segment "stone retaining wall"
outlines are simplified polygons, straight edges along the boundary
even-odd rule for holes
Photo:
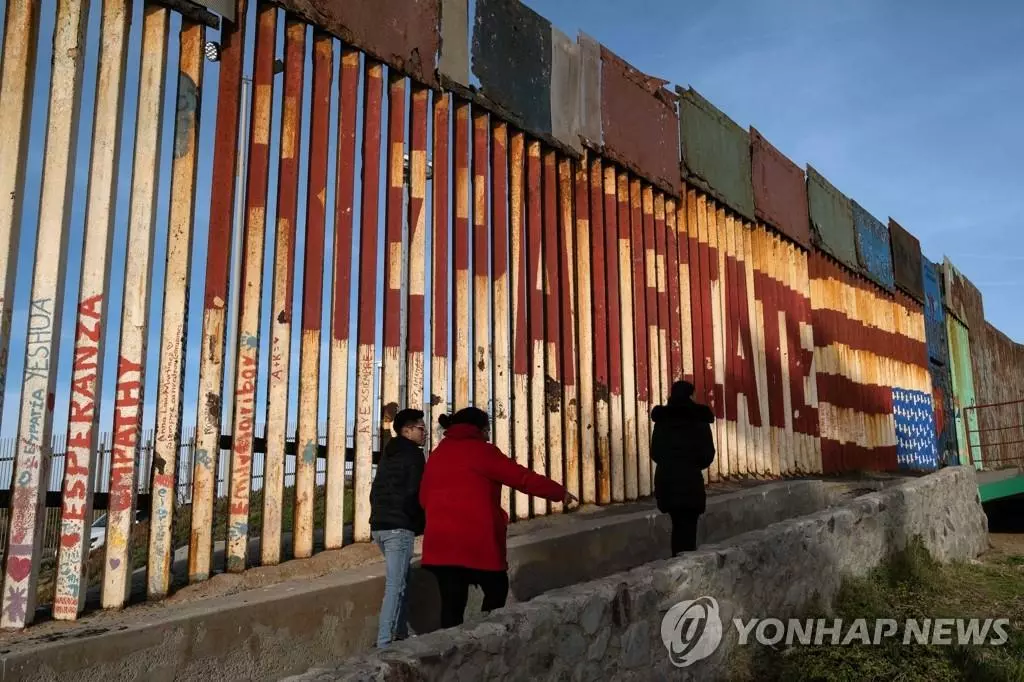
[[[745,534],[678,559],[663,560],[599,580],[549,592],[530,601],[499,610],[475,624],[425,635],[332,669],[315,669],[289,680],[583,680],[722,679],[730,653],[738,646],[732,618],[795,616],[813,604],[831,605],[844,575],[864,575],[919,535],[935,558],[945,562],[974,558],[987,548],[987,522],[980,503],[974,471],[969,467],[955,467],[851,500],[833,508]],[[714,654],[685,668],[673,667],[661,635],[662,619],[672,604],[709,595],[718,601],[724,637]]]

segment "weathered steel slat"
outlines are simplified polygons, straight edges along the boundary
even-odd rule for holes
[[[442,436],[437,420],[447,410],[448,396],[448,293],[449,278],[448,269],[450,229],[449,224],[449,149],[450,97],[445,94],[436,94],[434,100],[433,110],[432,237],[432,261],[431,282],[432,286],[431,345],[430,431],[432,448],[437,446]]]
[[[560,229],[559,220],[557,164],[555,151],[548,149],[543,152],[543,250],[542,281],[546,322],[545,327],[545,410],[547,422],[547,444],[549,476],[560,484],[565,482],[564,465],[562,360],[561,356],[562,346],[561,336],[562,324],[559,305],[562,294],[562,285],[559,270],[560,253],[558,235]],[[563,502],[550,502],[550,513],[562,513]]]
[[[284,90],[282,103],[277,195],[277,212],[271,317],[271,339],[267,396],[268,408],[263,486],[263,513],[261,539],[261,564],[274,565],[280,562],[285,450],[288,429],[287,418],[291,367],[294,272],[295,268],[301,131],[305,123],[302,119],[306,24],[289,17],[285,29]],[[254,124],[265,125],[263,121],[254,120]],[[259,74],[263,80],[268,76],[265,72]]]
[[[473,274],[473,336],[474,352],[473,369],[474,405],[488,412],[491,395],[490,387],[491,335],[489,321],[490,314],[489,295],[490,284],[489,269],[490,252],[488,246],[488,152],[489,122],[487,112],[480,107],[473,110]]]
[[[690,257],[689,242],[690,238],[687,214],[688,208],[689,192],[685,192],[677,204],[672,201],[668,202],[673,206],[669,214],[675,221],[669,223],[669,230],[674,227],[678,262],[678,314],[681,378],[692,383],[694,379],[694,350],[693,346],[694,330],[692,323],[692,309],[693,305],[690,279],[692,267]]]
[[[590,181],[590,213],[592,257],[591,261],[593,302],[594,376],[596,441],[595,471],[597,482],[597,503],[608,504],[612,501],[611,484],[611,456],[609,362],[609,341],[608,280],[605,268],[606,251],[605,247],[604,188],[604,173],[600,156],[591,160]]]
[[[470,349],[470,332],[472,325],[470,306],[470,225],[469,221],[470,185],[470,156],[471,152],[469,135],[470,119],[470,104],[464,100],[456,99],[455,106],[453,161],[455,173],[454,179],[453,198],[455,205],[452,242],[454,252],[453,256],[454,278],[452,293],[454,315],[452,333],[454,345],[452,362],[453,366],[454,401],[456,410],[470,405],[470,385],[472,374],[472,355]]]
[[[382,405],[379,428],[379,447],[382,454],[392,435],[392,424],[399,407],[401,378],[400,373],[402,273],[404,259],[403,255],[405,120],[406,81],[404,76],[392,69],[389,73],[389,90],[387,136],[387,177],[385,205],[385,235],[383,305],[383,349],[380,393]]]
[[[609,390],[611,490],[612,502],[622,502],[625,498],[625,436],[623,419],[622,356],[621,326],[615,322],[620,320],[621,296],[617,284],[619,280],[618,237],[618,224],[616,208],[616,168],[610,165],[604,169],[604,193],[605,199],[604,214],[606,271],[607,283],[608,351],[609,368],[608,385]]]
[[[761,477],[769,474],[765,459],[769,448],[769,432],[766,375],[766,359],[763,329],[763,307],[757,298],[756,276],[762,260],[760,249],[763,230],[760,226],[755,229],[744,231],[744,245],[745,253],[744,274],[746,289],[747,319],[746,323],[750,331],[750,342],[752,350],[752,367],[753,375],[751,388],[753,400],[748,402],[749,412],[753,428],[753,446],[752,471]],[[748,459],[748,468],[752,465]]]
[[[277,9],[264,4],[258,11],[253,73],[252,127],[249,144],[249,163],[246,196],[247,209],[244,223],[242,281],[238,328],[238,355],[232,380],[234,393],[233,438],[230,472],[227,556],[227,571],[240,572],[246,567],[251,479],[257,382],[263,263],[273,96],[274,63],[277,22]],[[289,45],[293,42],[297,29],[293,28],[289,35]],[[286,175],[281,181],[289,182]]]
[[[649,186],[644,188],[643,199],[643,214],[646,233],[648,228],[655,232],[656,295],[658,315],[658,396],[658,402],[664,404],[667,400],[670,390],[668,331],[668,302],[666,260],[664,205],[662,203],[659,218],[658,206],[654,201],[653,189]],[[653,476],[653,462],[647,460],[645,473],[648,477]]]
[[[92,518],[93,453],[97,447],[98,396],[102,395],[102,380],[106,350],[104,345],[109,314],[104,301],[110,285],[110,262],[114,231],[113,222],[116,193],[116,168],[119,158],[119,144],[128,31],[128,8],[123,0],[108,0],[103,6],[102,23],[104,38],[100,51],[92,136],[93,142],[83,258],[74,349],[64,472],[60,535],[53,614],[56,620],[74,620],[82,610],[88,583],[83,584],[84,559],[88,556],[89,534],[85,531]]]
[[[647,392],[646,405],[642,418],[645,425],[649,422],[649,411],[652,406],[663,404],[660,371],[661,362],[658,327],[657,272],[657,256],[652,219],[644,214],[644,191],[639,180],[634,179],[630,187],[630,218],[636,238],[635,248],[639,251],[636,267],[638,271],[636,275],[640,282],[640,287],[636,294],[637,298],[643,300],[644,316],[637,319],[638,340],[643,337],[644,362],[637,365],[637,375],[643,374]],[[650,430],[640,430],[647,442],[641,449],[648,452],[646,473],[640,475],[650,480],[649,448]]]
[[[32,115],[34,70],[40,26],[40,0],[16,0],[7,3],[0,81],[0,157],[6,160],[0,169],[0,382],[6,382],[10,337],[21,226],[26,164],[29,141],[29,128]],[[0,413],[3,408],[4,392],[0,392]]]
[[[118,357],[117,381],[115,399],[102,601],[103,608],[122,608],[127,598],[132,576],[130,537],[134,522],[138,450],[142,419],[143,392],[150,291],[150,272],[155,232],[154,227],[159,172],[168,16],[167,10],[151,4],[145,9],[142,38],[140,74],[125,279],[133,285],[125,287]]]
[[[360,239],[357,304],[358,308],[356,339],[358,345],[357,354],[356,426],[354,476],[354,541],[361,542],[370,540],[370,491],[372,474],[373,424],[375,407],[374,394],[375,337],[378,227],[379,208],[377,200],[380,181],[381,164],[380,151],[382,129],[383,65],[367,58],[364,63],[365,92],[362,149],[363,162],[362,171],[361,234]]]
[[[742,375],[737,360],[740,353],[737,343],[738,332],[737,295],[736,287],[737,279],[736,271],[737,258],[734,222],[731,214],[725,216],[724,228],[722,235],[724,243],[725,263],[722,280],[724,304],[723,330],[725,335],[724,392],[728,452],[730,463],[730,476],[741,476],[745,475],[743,456],[739,441],[740,429],[738,410],[739,398],[742,386]]]
[[[20,628],[34,621],[38,576],[41,560],[45,517],[43,503],[49,479],[54,397],[61,335],[61,318],[73,178],[80,108],[85,34],[88,21],[88,4],[69,0],[58,2],[53,39],[53,62],[49,93],[49,117],[46,139],[37,243],[30,273],[32,283],[20,406],[18,412],[18,436],[11,486],[12,490],[8,541],[4,558],[4,587],[0,628]]]
[[[217,106],[217,125],[211,185],[217,188],[211,195],[202,338],[199,375],[199,403],[195,454],[192,475],[191,531],[189,549],[189,582],[205,581],[210,575],[213,547],[213,517],[221,431],[226,322],[234,210],[236,198],[236,167],[239,173],[238,142],[241,131],[247,129],[248,111],[239,121],[245,38],[246,0],[236,0],[236,15],[242,21],[224,22],[221,37],[221,56]]]
[[[172,531],[175,500],[175,482],[182,419],[186,345],[188,292],[190,278],[195,189],[198,162],[199,112],[203,70],[205,25],[184,24],[180,36],[179,74],[172,174],[161,340],[159,392],[157,398],[156,434],[152,478],[152,511],[150,519],[147,594],[150,599],[162,598],[169,592],[170,571],[174,553]]]
[[[512,396],[514,455],[517,463],[526,467],[530,466],[529,350],[530,346],[527,311],[527,237],[524,204],[525,182],[525,142],[523,132],[514,132],[510,147],[510,185],[509,189],[511,245],[510,262],[513,294],[512,309],[513,397]],[[516,492],[514,500],[515,518],[524,519],[530,517],[529,498],[525,493]]]
[[[580,362],[578,396],[580,435],[580,449],[581,503],[594,504],[597,500],[596,467],[595,400],[594,369],[596,356],[594,314],[594,282],[591,265],[592,249],[592,229],[590,205],[589,168],[588,160],[584,158],[575,169],[574,201],[576,209],[575,240],[578,324],[578,357]]]
[[[650,494],[650,468],[644,469],[645,463],[650,461],[650,441],[651,435],[649,414],[653,403],[651,393],[650,346],[648,297],[645,238],[642,221],[637,217],[640,207],[635,193],[626,199],[629,210],[626,216],[631,242],[631,262],[628,269],[632,270],[632,296],[634,307],[632,325],[635,329],[635,371],[626,372],[636,376],[635,390],[637,417],[638,471],[638,494],[642,496]],[[633,182],[634,187],[638,186],[638,181]]]
[[[356,50],[343,46],[340,58],[338,122],[338,148],[334,232],[334,258],[329,381],[327,462],[325,504],[325,548],[332,549],[342,546],[344,538],[345,469],[348,434],[348,388],[350,384],[349,350],[352,271],[351,267],[354,230],[354,205],[357,125],[357,100],[360,76],[359,54]]]
[[[687,192],[686,212],[688,263],[690,294],[689,298],[691,315],[689,320],[685,320],[684,324],[688,322],[691,330],[691,365],[693,369],[693,383],[695,387],[694,395],[695,399],[703,401],[705,397],[704,377],[705,363],[703,348],[703,326],[701,273],[703,265],[700,250],[700,233],[698,215],[698,193],[690,188]]]
[[[425,300],[426,264],[426,215],[425,211],[427,171],[428,88],[413,84],[410,105],[410,178],[408,222],[409,236],[407,307],[406,362],[407,374],[405,404],[408,408],[421,409],[424,402]]]
[[[634,329],[637,336],[644,335],[644,328],[638,327],[634,312],[633,276],[631,272],[633,265],[630,212],[629,177],[627,173],[619,172],[616,181],[616,192],[619,229],[615,254],[618,260],[618,281],[613,284],[618,287],[621,304],[621,317],[613,325],[618,325],[621,339],[622,366],[626,371],[622,373],[624,460],[623,470],[625,500],[635,500],[638,495],[638,431],[637,427],[638,397],[636,372],[632,371],[636,364],[636,346],[634,338]]]
[[[668,349],[670,373],[669,382],[681,381],[684,375],[682,330],[680,326],[682,311],[680,298],[681,272],[684,262],[680,260],[679,243],[679,226],[677,220],[676,199],[666,198],[664,194],[659,192],[656,196],[656,214],[659,204],[665,217],[666,229],[666,266],[668,309]]]
[[[508,258],[509,254],[508,193],[508,129],[506,123],[494,120],[491,133],[491,182],[492,214],[491,233],[492,253],[491,280],[493,303],[493,330],[494,358],[492,379],[494,400],[493,417],[495,425],[494,444],[507,456],[512,456],[511,411],[511,389],[510,302]],[[511,513],[510,490],[507,486],[502,486],[501,500],[503,511]]]
[[[325,238],[331,91],[333,84],[333,39],[324,33],[314,32],[311,110],[305,238],[302,327],[299,363],[297,454],[293,538],[293,548],[296,559],[312,556],[313,547],[317,452],[319,447],[319,386]]]
[[[526,174],[527,189],[526,198],[526,218],[527,238],[525,246],[528,293],[527,309],[530,344],[529,390],[530,398],[530,458],[532,469],[542,475],[547,475],[548,458],[546,424],[545,361],[545,323],[544,314],[545,284],[543,236],[542,165],[540,141],[530,140],[527,145]],[[531,497],[531,506],[534,516],[548,514],[548,501],[541,498]]]
[[[565,458],[565,483],[569,492],[575,496],[580,497],[580,454],[579,411],[577,385],[577,364],[576,319],[577,279],[575,269],[577,259],[573,207],[574,195],[572,162],[567,158],[560,158],[558,166],[560,222],[558,228],[558,247],[560,254],[560,288],[554,289],[561,297],[562,403]]]

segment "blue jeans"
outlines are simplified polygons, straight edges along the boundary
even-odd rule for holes
[[[403,639],[408,635],[407,612],[407,590],[409,571],[414,548],[415,535],[412,531],[403,529],[373,531],[372,538],[384,555],[386,567],[386,581],[378,628],[377,647],[384,647],[395,639]]]

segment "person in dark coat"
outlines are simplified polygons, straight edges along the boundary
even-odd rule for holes
[[[377,646],[384,647],[394,640],[408,637],[407,602],[408,576],[414,548],[415,537],[423,533],[425,525],[425,514],[419,503],[419,491],[425,463],[422,447],[425,440],[424,412],[407,408],[396,414],[393,424],[396,437],[389,440],[380,459],[372,485],[370,497],[371,505],[370,523],[372,538],[384,555],[386,566],[386,582],[378,629]]]
[[[651,456],[656,465],[655,478],[655,495],[659,511],[670,515],[672,522],[671,548],[673,556],[696,549],[697,524],[706,507],[706,494],[702,472],[714,462],[715,450],[711,427],[715,419],[710,407],[692,401],[694,386],[688,382],[681,381],[673,384],[668,404],[654,407],[650,415],[654,425],[651,443]]]
[[[501,505],[502,485],[533,496],[573,504],[577,500],[564,486],[513,461],[488,440],[489,416],[479,408],[467,407],[450,416],[442,415],[438,422],[445,431],[444,437],[428,458],[420,492],[420,500],[426,512],[426,524],[421,565],[436,576],[441,599],[441,628],[450,628],[462,623],[467,602],[469,584],[478,585],[483,591],[482,611],[487,612],[505,606],[509,586],[507,567],[506,540],[508,517]]]

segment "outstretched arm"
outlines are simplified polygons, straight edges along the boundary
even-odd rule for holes
[[[484,476],[523,493],[556,502],[564,500],[566,496],[566,488],[560,484],[527,468],[520,465],[504,455],[497,448],[492,446],[480,457],[476,461],[479,470]]]

